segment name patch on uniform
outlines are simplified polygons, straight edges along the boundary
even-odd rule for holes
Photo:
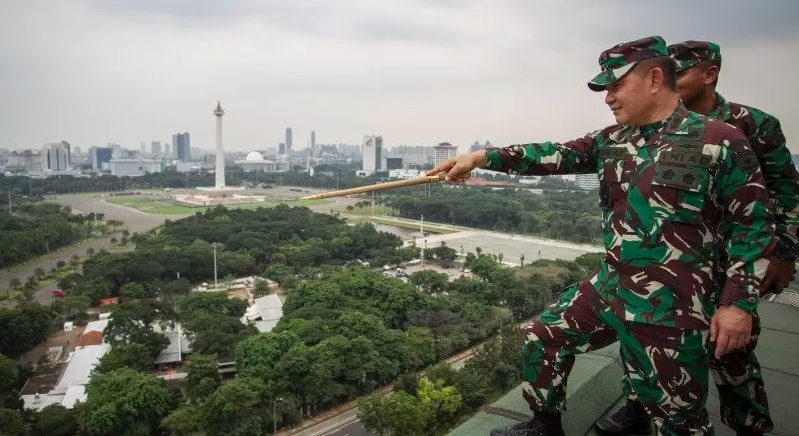
[[[627,149],[622,147],[602,147],[598,149],[598,158],[604,160],[608,159],[617,160],[621,160],[625,158],[628,154]]]
[[[673,149],[671,150],[662,152],[658,158],[658,162],[666,163],[683,164],[706,167],[709,167],[713,157],[704,154],[699,151],[691,151],[683,149]]]
[[[698,169],[675,167],[656,167],[656,173],[653,180],[657,183],[670,186],[686,189],[694,189],[698,188],[701,181],[703,173]]]

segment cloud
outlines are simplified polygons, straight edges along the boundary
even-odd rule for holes
[[[175,131],[190,131],[194,145],[210,147],[214,139],[211,111],[218,98],[226,108],[226,142],[231,149],[246,150],[276,146],[288,125],[295,131],[295,143],[302,147],[313,129],[321,143],[357,143],[368,133],[384,134],[386,144],[432,144],[446,139],[464,148],[476,140],[502,144],[519,141],[568,139],[613,122],[599,94],[588,91],[585,82],[596,73],[598,53],[615,43],[657,33],[674,42],[685,39],[709,39],[721,42],[725,58],[721,91],[734,100],[744,99],[780,116],[790,141],[799,123],[784,89],[792,84],[796,61],[785,54],[797,52],[797,29],[787,21],[797,15],[794,1],[772,0],[768,9],[742,1],[673,2],[568,0],[552,2],[521,0],[272,0],[95,0],[35,0],[0,3],[0,81],[4,86],[4,104],[0,105],[0,148],[37,148],[45,141],[58,137],[84,147],[114,141],[136,149],[141,141],[168,140]]]

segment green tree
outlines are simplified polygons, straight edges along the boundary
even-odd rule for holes
[[[390,430],[391,436],[421,436],[430,434],[426,432],[434,418],[434,412],[429,404],[424,404],[416,397],[408,394],[403,391],[395,392],[386,402],[384,409],[386,425]]]
[[[101,374],[112,372],[119,369],[128,368],[144,373],[150,372],[154,365],[154,358],[150,349],[147,345],[133,342],[134,343],[122,344],[115,346],[101,358],[94,371]]]
[[[164,349],[169,345],[169,340],[163,335],[154,331],[147,319],[143,319],[131,312],[125,311],[118,311],[110,320],[104,332],[104,340],[114,347],[136,343],[144,346],[147,350],[152,358],[156,358],[160,353]],[[138,350],[137,347],[131,350]]]
[[[18,289],[21,285],[19,278],[13,277],[15,278],[11,278],[9,282],[11,289]]]
[[[47,339],[52,329],[53,314],[48,308],[37,303],[24,303],[17,308],[11,310],[0,308],[0,329],[3,333],[0,337],[0,353],[13,357],[17,356],[33,348]]]
[[[10,409],[0,408],[0,431],[3,436],[25,436],[26,430],[23,419],[19,411]]]
[[[376,433],[381,436],[386,435],[389,430],[389,420],[386,411],[386,404],[388,401],[381,393],[377,392],[368,396],[359,398],[357,404],[358,408],[356,414],[357,417],[365,429]]]
[[[207,398],[202,408],[205,415],[204,431],[210,436],[237,435],[258,436],[265,433],[267,423],[271,421],[271,407],[265,408],[265,404],[272,405],[272,401],[262,401],[261,398],[265,391],[265,386],[257,379],[237,378],[232,381],[223,385]]]
[[[253,294],[255,297],[259,297],[267,295],[271,293],[271,291],[266,281],[262,280],[258,280],[255,285]]]
[[[218,388],[221,383],[221,378],[218,368],[218,360],[216,355],[204,355],[195,353],[191,355],[191,360],[187,369],[188,373],[187,388],[186,388],[188,397],[195,401],[199,401],[209,396]]]
[[[151,298],[152,296],[148,290],[143,284],[139,283],[131,282],[132,283],[127,283],[120,288],[119,292],[119,296],[122,298],[140,299],[147,298]]]
[[[448,282],[448,278],[446,274],[440,273],[433,270],[423,270],[411,274],[408,278],[410,283],[416,286],[420,286],[427,294],[438,294],[446,289]]]
[[[408,345],[413,355],[411,360],[413,367],[418,368],[426,365],[435,361],[437,357],[436,355],[435,338],[431,330],[427,328],[417,327],[411,327],[408,331]]]
[[[128,368],[124,368],[105,374],[100,374],[91,378],[86,390],[87,400],[78,407],[78,422],[82,430],[93,436],[116,434],[128,436],[148,436],[162,418],[171,411],[172,405],[171,394],[166,382],[150,375],[140,373]]]
[[[162,420],[161,426],[167,428],[172,436],[199,436],[206,435],[205,429],[206,417],[203,410],[200,406],[196,406],[187,404],[183,404]]]
[[[46,407],[37,413],[31,427],[32,431],[32,435],[43,436],[72,436],[77,432],[78,426],[74,410],[68,409],[59,404],[54,404]]]
[[[432,409],[437,422],[448,422],[456,413],[460,409],[462,401],[462,397],[455,386],[444,386],[443,380],[432,382],[425,377],[419,380],[419,387],[417,393],[418,397],[422,404],[429,405]]]

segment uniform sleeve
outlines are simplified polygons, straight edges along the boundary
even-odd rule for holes
[[[494,147],[486,149],[487,159],[483,169],[522,175],[553,175],[558,174],[597,173],[596,146],[601,135],[600,131],[590,133],[581,138],[562,143],[548,142],[513,145],[502,148]]]
[[[793,263],[799,255],[799,175],[794,164],[779,122],[776,118],[767,115],[750,140],[753,149],[760,151],[759,155],[761,168],[772,202],[772,211],[776,220],[777,247],[775,253],[777,257]]]
[[[775,220],[769,209],[769,199],[763,176],[756,156],[743,134],[736,130],[729,135],[729,147],[723,147],[716,176],[716,182],[719,205],[724,211],[718,230],[728,256],[727,277],[720,300],[721,305],[732,304],[748,312],[755,310],[759,301],[759,287],[764,278],[768,263],[767,257],[773,254],[775,247]]]

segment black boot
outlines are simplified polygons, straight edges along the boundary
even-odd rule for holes
[[[560,414],[554,413],[542,413],[538,412],[532,420],[524,422],[508,427],[491,429],[490,436],[565,436],[560,419]]]
[[[651,420],[647,415],[643,406],[640,402],[628,400],[626,405],[609,417],[603,418],[599,420],[595,423],[595,428],[600,435],[607,436],[648,435],[652,432]]]

